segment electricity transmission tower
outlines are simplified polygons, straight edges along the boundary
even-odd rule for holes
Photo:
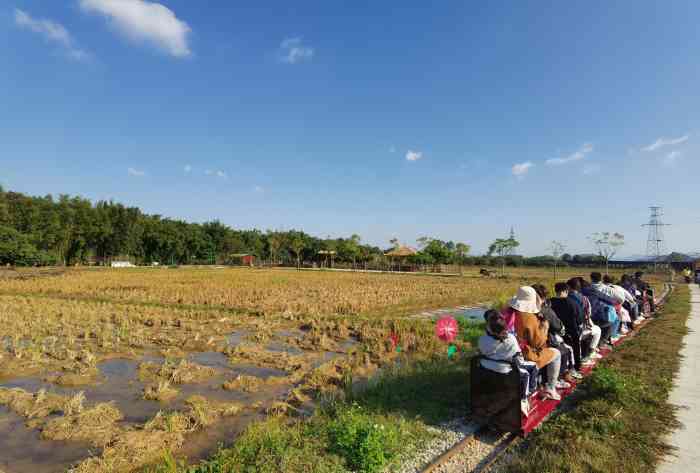
[[[648,234],[646,255],[654,259],[654,264],[660,261],[661,257],[664,256],[666,251],[663,233],[663,227],[669,225],[662,222],[663,211],[662,207],[656,206],[650,206],[650,217],[648,223],[641,226],[648,227]]]

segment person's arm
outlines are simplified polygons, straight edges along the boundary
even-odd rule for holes
[[[554,311],[554,310],[550,309],[547,314],[547,319],[549,323],[549,327],[550,331],[559,334],[561,333],[563,326],[561,321]]]
[[[622,287],[620,288],[624,291],[625,299],[625,300],[631,304],[632,304],[636,303],[636,299],[626,288]]]

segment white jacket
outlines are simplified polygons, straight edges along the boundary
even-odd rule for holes
[[[611,286],[624,300],[625,301],[630,303],[631,304],[636,303],[636,300],[634,296],[627,290],[623,287],[618,285],[611,285]]]
[[[481,360],[482,367],[492,371],[504,374],[509,373],[512,369],[510,363],[514,356],[521,352],[518,342],[514,335],[509,333],[503,341],[497,339],[489,335],[484,335],[479,338],[478,345],[481,354],[491,359],[489,360]],[[501,362],[491,360],[502,360]]]
[[[625,300],[625,296],[617,291],[613,289],[613,287],[605,284],[601,282],[591,284],[591,287],[605,299],[608,299],[611,303],[616,304],[622,304]]]

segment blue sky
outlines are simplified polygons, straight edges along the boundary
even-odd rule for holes
[[[627,239],[623,254],[644,253],[649,204],[665,206],[668,246],[679,251],[700,250],[699,163],[700,124],[698,2],[567,2],[391,2],[359,1],[251,2],[162,0],[158,3],[141,0],[5,0],[0,9],[0,185],[29,194],[67,193],[137,205],[149,212],[196,221],[217,218],[236,228],[301,229],[320,236],[359,233],[368,242],[384,245],[394,236],[410,244],[423,235],[468,242],[477,254],[514,226],[524,254],[543,254],[553,239],[562,240],[571,253],[593,251],[586,237],[596,231],[622,232]]]

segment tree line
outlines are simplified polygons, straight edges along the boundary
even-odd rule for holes
[[[0,264],[33,265],[106,264],[116,258],[128,258],[136,263],[145,264],[156,262],[163,264],[201,264],[226,263],[240,254],[249,254],[274,264],[300,264],[305,261],[318,261],[320,251],[331,252],[336,262],[357,264],[383,260],[386,249],[363,243],[359,235],[352,235],[346,238],[318,238],[299,230],[277,231],[246,230],[234,229],[216,220],[203,223],[194,223],[144,213],[140,209],[109,201],[92,202],[84,198],[68,195],[36,197],[5,190],[0,186]],[[413,260],[417,263],[458,263],[468,252],[468,246],[431,239]]]
[[[4,190],[0,186],[0,265],[45,265],[106,264],[115,259],[127,258],[138,264],[220,264],[230,262],[240,254],[249,254],[273,264],[300,265],[304,262],[320,261],[319,251],[332,254],[335,262],[354,265],[386,263],[385,252],[399,246],[398,239],[391,240],[387,248],[366,244],[356,234],[343,238],[318,238],[299,230],[269,231],[234,229],[216,220],[203,223],[193,223],[145,213],[139,209],[110,201],[93,202],[84,198],[66,195],[37,197]],[[453,264],[490,266],[503,263],[509,265],[553,265],[555,258],[548,256],[528,258],[512,254],[513,241],[501,242],[485,256],[469,256],[470,246],[464,243],[424,237],[418,239],[419,251],[403,261],[414,265]],[[599,263],[599,256],[564,255],[560,256],[563,263],[580,264]]]

